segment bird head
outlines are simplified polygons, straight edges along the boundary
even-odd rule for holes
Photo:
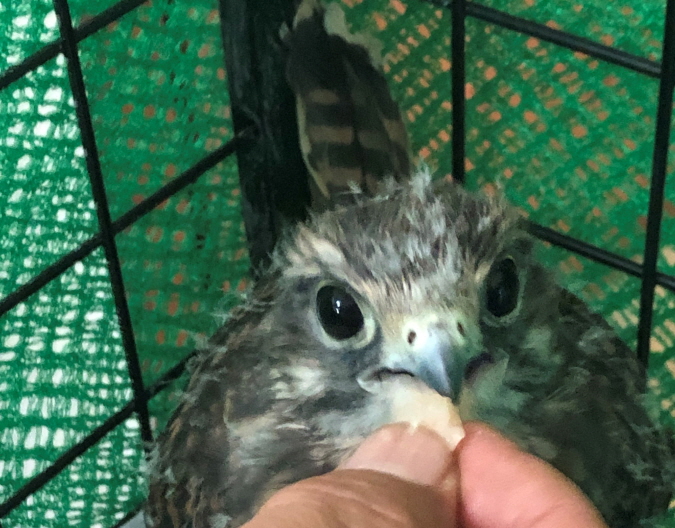
[[[428,174],[420,174],[404,185],[393,184],[380,195],[317,215],[307,224],[300,226],[279,253],[276,264],[285,298],[294,300],[282,307],[304,350],[326,371],[325,383],[334,383],[334,389],[363,397],[363,393],[376,393],[385,381],[400,377],[415,377],[437,392],[458,402],[464,389],[499,360],[518,355],[519,348],[531,346],[540,323],[555,313],[543,288],[548,288],[545,273],[531,258],[532,241],[521,227],[519,216],[500,199],[472,194],[451,182],[431,183]],[[540,331],[537,346],[543,349],[547,342]]]

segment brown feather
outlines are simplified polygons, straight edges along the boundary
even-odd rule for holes
[[[398,107],[392,96],[379,64],[379,42],[364,35],[352,34],[347,30],[342,11],[334,4],[325,9],[317,0],[304,0],[298,10],[293,29],[287,37],[289,52],[286,72],[288,81],[296,96],[296,106],[301,148],[305,162],[313,178],[313,208],[321,209],[344,193],[349,193],[354,185],[369,195],[375,194],[384,178],[391,176],[400,181],[409,177],[411,166],[408,136]]]

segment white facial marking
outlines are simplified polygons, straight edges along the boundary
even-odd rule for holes
[[[290,367],[287,372],[294,380],[295,389],[299,396],[312,396],[321,392],[325,387],[323,372],[318,365],[308,364],[301,364]]]

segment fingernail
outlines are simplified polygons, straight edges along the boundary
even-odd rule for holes
[[[456,466],[452,451],[445,440],[437,434],[423,426],[415,428],[408,424],[399,423],[387,426],[379,430],[364,441],[354,453],[340,465],[340,469],[363,469],[384,472],[415,483],[433,486],[445,485],[450,481],[455,482]]]

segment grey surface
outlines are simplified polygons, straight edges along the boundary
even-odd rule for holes
[[[145,524],[143,516],[143,512],[140,512],[120,528],[146,528],[146,524]]]

